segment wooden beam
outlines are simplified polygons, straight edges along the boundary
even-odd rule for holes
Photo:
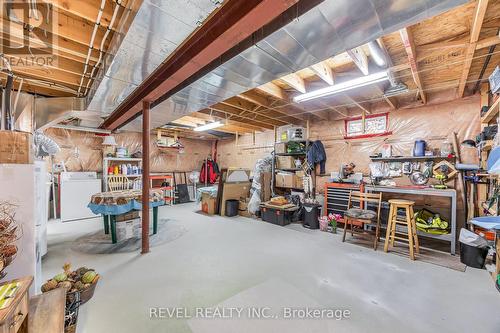
[[[317,76],[327,83],[327,84],[332,85],[334,84],[334,79],[333,72],[330,66],[324,61],[311,66],[310,68]]]
[[[275,98],[283,100],[288,100],[288,96],[285,93],[280,87],[275,84],[271,82],[270,82],[255,88],[258,90],[262,91],[267,94],[274,97]]]
[[[43,47],[46,45],[51,45],[53,49],[52,52],[57,55],[63,56],[78,61],[84,62],[88,52],[88,45],[90,38],[86,45],[62,38],[58,39],[55,45],[51,43],[51,33],[46,33],[48,34],[39,35],[37,40],[30,40],[31,44],[36,47]],[[22,26],[18,24],[11,24],[9,21],[2,18],[0,23],[4,26],[8,24],[10,25],[10,31],[8,33],[0,29],[0,31],[4,39],[8,39],[16,43],[22,44],[24,39],[24,31]],[[99,52],[98,50],[92,50],[90,60],[91,64],[95,64],[98,60]]]
[[[251,124],[252,125],[267,129],[273,129],[275,126],[268,121],[260,119],[256,119],[256,117],[251,117],[243,115],[238,115],[238,112],[229,112],[216,109],[212,107],[210,109],[206,109],[198,111],[199,113],[203,113],[211,115],[225,120],[226,119],[243,123],[248,123],[250,128]]]
[[[486,11],[488,4],[488,0],[478,0],[476,4],[471,28],[470,39],[469,44],[466,51],[465,58],[459,85],[457,93],[457,97],[463,97],[473,59],[474,53],[476,49],[477,43],[483,23]]]
[[[409,63],[413,78],[419,90],[419,93],[422,101],[425,105],[427,102],[427,98],[424,89],[420,74],[418,68],[416,58],[417,60],[416,48],[413,37],[410,27],[400,29],[400,35],[404,45],[408,58]]]
[[[41,36],[45,34],[51,34],[60,38],[73,41],[83,45],[88,46],[94,29],[94,23],[90,24],[83,20],[69,16],[61,12],[54,11],[54,21],[47,21],[45,18],[41,17],[37,20],[33,17],[31,18],[23,12],[18,10],[13,11],[21,23],[33,27],[32,36]],[[100,49],[100,45],[106,29],[100,26],[97,31],[94,42],[93,47],[98,50]],[[23,26],[20,24],[9,20],[7,11],[2,11],[4,21],[7,20],[10,28],[16,25]],[[46,5],[38,3],[37,6],[40,13],[46,12]],[[104,46],[104,49],[107,49],[109,45],[109,37]],[[53,26],[55,21],[57,23],[57,27]],[[97,8],[95,14],[97,18]]]
[[[257,93],[251,90],[242,94],[238,95],[239,98],[243,99],[260,106],[266,109],[269,109],[280,113],[284,115],[290,116],[300,121],[306,120],[304,115],[301,110],[291,107],[286,106],[281,106],[277,104],[273,104],[268,98]]]
[[[280,78],[280,80],[284,82],[296,90],[302,93],[306,93],[306,89],[304,80],[298,75],[296,73],[292,73],[290,74]]]
[[[66,59],[66,58],[59,57],[52,62],[50,61],[43,61],[38,62],[31,57],[25,57],[14,54],[3,54],[7,59],[12,67],[30,67],[36,69],[44,69],[48,71],[52,70],[65,72],[71,74],[81,75],[85,66],[82,63]],[[94,68],[90,65],[90,69]]]
[[[90,22],[95,22],[97,17],[98,10],[101,4],[101,0],[43,0],[44,3],[50,4],[60,12],[65,12],[70,14],[81,18],[86,20]],[[106,5],[102,14],[100,24],[104,27],[108,28],[113,14],[114,6],[119,5],[114,1],[106,1]],[[116,24],[112,29],[112,30],[116,30]]]
[[[260,86],[256,88],[256,89],[265,93],[276,99],[281,100],[285,102],[287,106],[292,106],[295,108],[299,109],[302,114],[307,115],[305,114],[313,115],[322,120],[328,119],[325,115],[321,113],[312,113],[306,110],[298,104],[293,103],[293,102],[286,93],[285,91],[275,84],[271,82]]]
[[[227,121],[225,117],[219,117],[213,113],[210,116],[210,112],[208,109],[208,115],[207,113],[203,113],[197,112],[190,114],[191,117],[200,118],[198,119],[209,121],[220,120],[224,120],[225,124],[240,128],[244,128],[250,131],[258,131],[263,132],[261,131],[268,130],[253,124],[249,124],[244,122],[236,121],[232,119],[228,119]]]
[[[67,88],[61,87],[49,82],[45,83],[37,80],[32,80],[28,78],[24,78],[22,87],[22,91],[38,95],[53,97],[69,97],[76,96],[77,91]],[[0,72],[0,82],[4,86],[7,74]],[[14,83],[14,90],[17,90],[19,87],[20,80],[16,79]]]
[[[286,122],[297,125],[302,126],[305,122],[301,120],[282,113],[274,111],[274,109],[268,109],[260,105],[256,105],[253,103],[245,99],[241,99],[237,97],[233,97],[226,100],[221,103],[232,106],[240,109],[247,112],[257,114],[262,114],[273,119]]]
[[[287,124],[285,121],[277,120],[267,116],[258,114],[247,114],[242,110],[226,104],[219,103],[209,107],[212,109],[224,112],[230,114],[238,116],[244,116],[252,120],[263,122],[278,126],[282,126]]]
[[[341,94],[353,104],[357,106],[359,108],[364,112],[368,114],[371,114],[371,111],[356,101],[347,94],[345,93]]]
[[[361,47],[357,47],[357,48],[349,50],[346,51],[349,56],[364,75],[368,75],[369,74],[368,63],[368,59],[366,54]]]
[[[494,35],[496,36],[485,38],[483,39],[478,41],[476,45],[476,50],[477,50],[490,47],[491,46],[500,44],[500,36],[498,35]]]

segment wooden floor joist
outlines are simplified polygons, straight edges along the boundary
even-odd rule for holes
[[[470,37],[469,43],[467,47],[462,73],[457,93],[457,97],[463,97],[465,89],[469,75],[472,62],[481,30],[488,5],[488,0],[478,0],[475,8],[474,15],[471,28]]]

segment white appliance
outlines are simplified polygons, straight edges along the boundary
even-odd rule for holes
[[[35,218],[36,234],[37,246],[40,252],[40,256],[44,256],[47,252],[47,230],[49,199],[50,190],[51,184],[49,175],[47,171],[46,161],[35,161],[34,164],[35,190]]]
[[[60,217],[62,222],[98,217],[98,215],[92,213],[90,209],[86,206],[89,204],[92,195],[101,192],[101,180],[97,178],[96,172],[62,172],[60,175]]]
[[[0,201],[6,201],[12,204],[16,205],[15,216],[16,223],[22,228],[21,236],[16,242],[18,249],[17,255],[11,265],[6,268],[7,275],[4,280],[10,280],[31,275],[35,277],[35,281],[40,281],[41,277],[37,268],[35,228],[35,173],[33,164],[0,164]],[[39,291],[36,283],[31,286],[30,290],[31,294],[35,294],[35,290]],[[38,263],[39,268],[41,263]]]

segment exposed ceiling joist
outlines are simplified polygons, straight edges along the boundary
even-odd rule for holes
[[[426,104],[427,102],[427,98],[424,89],[420,74],[418,70],[416,48],[412,33],[410,27],[400,29],[400,35],[408,57],[408,61],[410,65],[411,72],[416,85],[419,90],[419,94],[423,103]]]
[[[302,107],[296,104],[294,104],[285,91],[280,87],[272,82],[270,82],[256,88],[256,89],[265,93],[276,99],[284,101],[288,105],[292,107],[296,108],[305,116],[310,116],[312,115],[317,117],[320,119],[324,120],[328,119],[327,114],[318,112],[310,112],[306,110]]]
[[[264,128],[255,125],[251,125],[247,123],[233,120],[231,119],[226,119],[226,117],[218,117],[213,111],[211,116],[209,111],[208,109],[208,114],[199,112],[193,113],[189,115],[192,117],[198,118],[201,120],[210,121],[223,120],[225,124],[230,125],[251,131],[256,131],[261,132],[265,130]]]
[[[250,119],[254,119],[257,121],[265,122],[274,125],[278,126],[282,126],[287,124],[287,122],[269,117],[269,116],[253,113],[225,104],[219,103],[210,107],[210,108],[230,114],[238,116],[245,116]]]
[[[222,103],[241,109],[250,113],[262,114],[271,118],[282,121],[301,126],[304,125],[304,121],[300,119],[284,114],[280,112],[277,112],[273,109],[268,109],[259,104],[255,105],[251,102],[245,99],[235,97],[227,100]]]
[[[262,91],[267,94],[275,98],[283,100],[288,101],[288,97],[284,91],[280,87],[275,84],[271,82],[270,82],[255,88],[258,90]]]
[[[318,63],[310,67],[318,77],[322,79],[325,82],[330,85],[334,85],[334,79],[333,72],[331,68],[325,61]]]
[[[97,17],[97,13],[98,9],[101,5],[101,0],[81,0],[77,1],[61,0],[44,0],[42,1],[55,7],[59,11],[68,13],[75,16],[86,20],[90,22],[95,22]],[[106,28],[109,27],[113,13],[113,6],[118,5],[116,1],[106,1],[106,5],[104,8],[101,18],[100,25]]]
[[[57,27],[54,27],[54,23],[41,18],[37,20],[33,17],[31,18],[18,11],[14,11],[22,24],[33,27],[32,34],[35,36],[40,36],[50,34],[55,38],[59,37],[62,39],[70,40],[83,45],[88,46],[90,42],[90,37],[92,34],[94,29],[94,25],[81,20],[56,11],[54,13],[57,24]],[[101,42],[105,32],[105,29],[101,27],[97,31],[94,41],[93,48],[99,50],[101,46]],[[23,28],[21,24],[9,20],[7,16],[7,11],[2,11],[4,22],[7,21],[10,28],[17,25]],[[39,7],[46,5],[38,4],[39,12],[43,13],[44,9]],[[104,43],[105,50],[108,48],[109,40]],[[97,18],[97,9],[95,15]]]
[[[272,102],[268,98],[253,91],[249,91],[242,94],[238,95],[239,98],[243,99],[267,109],[273,110],[286,116],[290,116],[298,120],[306,120],[302,112],[293,108],[277,104]]]
[[[354,49],[345,51],[347,52],[347,53],[354,63],[360,70],[363,74],[363,75],[367,75],[369,74],[368,63],[368,59],[366,54],[361,47],[359,47]]]
[[[306,93],[306,89],[304,80],[298,75],[294,73],[285,76],[280,79],[282,81],[301,93]]]
[[[253,126],[257,126],[264,129],[274,129],[275,126],[266,121],[258,120],[254,119],[257,117],[251,117],[239,115],[230,112],[226,112],[212,108],[210,110],[206,109],[198,111],[198,113],[210,115],[217,118],[230,121],[235,121],[246,124],[244,126],[250,128]]]
[[[469,44],[466,51],[465,59],[458,89],[457,94],[458,97],[463,97],[473,59],[474,53],[476,49],[477,44],[488,4],[488,0],[478,0],[476,4],[471,28]]]
[[[66,57],[76,61],[84,62],[88,53],[88,44],[90,40],[90,37],[88,37],[87,45],[78,43],[64,38],[59,38],[56,44],[51,44],[51,33],[38,35],[38,39],[33,39],[29,41],[33,46],[40,47],[44,47],[49,44],[53,49],[54,54]],[[9,39],[11,42],[23,45],[24,35],[24,30],[22,26],[18,24],[10,24],[10,22],[2,18],[1,24],[4,26],[10,25],[9,34],[0,29],[1,32],[4,39]],[[90,60],[91,64],[95,64],[98,60],[99,50],[92,50]]]

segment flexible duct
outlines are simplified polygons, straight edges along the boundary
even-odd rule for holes
[[[372,60],[374,61],[376,65],[382,68],[387,68],[387,61],[386,57],[379,44],[375,41],[372,41],[367,43],[371,56]]]

